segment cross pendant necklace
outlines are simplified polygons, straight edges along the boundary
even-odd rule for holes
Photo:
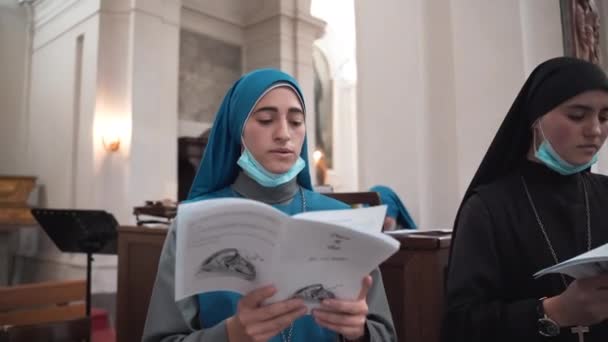
[[[558,264],[559,260],[539,215],[531,195],[524,177],[522,174],[521,178],[525,192],[534,213],[535,217],[547,244],[555,263]],[[591,250],[591,233],[590,210],[589,201],[585,178],[581,176],[582,187],[584,196],[586,213],[587,243],[587,250]],[[575,326],[570,329],[572,334],[578,334],[578,342],[584,342],[585,338],[584,334],[589,332],[589,327],[585,326]],[[565,288],[569,287],[563,274],[560,275]]]
[[[584,339],[584,334],[589,332],[589,328],[585,326],[577,326],[570,329],[573,334],[578,334],[578,341],[580,342],[584,342],[585,338]]]
[[[282,330],[280,334],[281,336],[281,340],[284,342],[291,342],[292,338],[292,335],[294,324],[293,322],[290,326],[289,330],[286,338],[283,331]]]

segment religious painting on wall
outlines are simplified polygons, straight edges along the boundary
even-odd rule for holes
[[[562,23],[564,50],[564,55],[575,57],[586,60],[599,65],[601,63],[600,36],[600,12],[597,1],[593,0],[560,0]]]

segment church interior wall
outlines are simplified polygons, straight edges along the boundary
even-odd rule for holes
[[[0,0],[0,7],[0,69],[0,174],[20,174],[25,169],[25,162],[22,157],[26,153],[27,145],[27,121],[26,98],[28,72],[29,48],[28,39],[30,39],[29,30],[30,15],[25,7],[19,5],[13,0]]]
[[[563,54],[561,42],[561,22],[558,2],[499,1],[491,4],[480,0],[452,1],[447,9],[443,1],[390,1],[384,6],[377,6],[365,1],[356,1],[357,55],[359,77],[358,104],[358,138],[361,143],[359,147],[359,186],[364,189],[381,181],[396,189],[422,228],[450,228],[460,199],[499,125],[531,68],[541,60]]]
[[[598,5],[600,15],[603,21],[601,25],[600,40],[600,48],[601,58],[600,62],[604,70],[608,70],[608,25],[605,25],[605,19],[603,18],[608,18],[608,3],[604,1],[598,1],[594,2]],[[592,170],[599,173],[608,174],[608,148],[603,148],[600,152],[600,156],[597,163]]]
[[[235,49],[241,50],[244,41],[242,23],[242,9],[240,9],[241,1],[226,1],[221,7],[213,2],[206,2],[184,1],[181,11],[180,26],[181,24],[180,45],[180,87],[185,87],[187,82],[184,82],[184,78],[189,78],[188,73],[193,72],[192,78],[210,77],[218,78],[224,92],[226,82],[232,82],[239,76],[243,69],[244,57],[242,51],[239,50],[240,56],[238,76],[233,75],[236,70],[234,59]],[[222,48],[217,57],[221,54],[228,57],[231,62],[228,67],[219,61],[221,65],[219,71],[212,75],[207,72],[201,74],[204,68],[214,67],[212,61],[203,61],[207,66],[196,65],[197,61],[183,53],[184,49],[199,49],[193,53],[205,53],[201,49],[212,44]],[[178,124],[178,136],[197,136],[211,127],[212,122],[207,117],[200,120],[184,117],[182,106],[180,104],[180,118]],[[182,105],[198,108],[202,107],[193,96],[185,96],[180,92],[180,101],[186,101]],[[198,40],[198,45],[185,47],[186,39]],[[214,80],[208,79],[202,83],[215,84]]]
[[[94,161],[93,125],[96,102],[97,61],[99,29],[99,17],[91,3],[81,3],[54,15],[49,13],[47,19],[37,21],[32,52],[28,104],[27,153],[21,156],[28,163],[19,173],[34,175],[41,186],[39,190],[39,205],[60,208],[95,208],[95,182],[89,181],[95,178]],[[81,278],[84,272],[85,258],[80,254],[61,253],[42,232],[23,231],[20,237],[26,246],[34,244],[36,251],[17,250],[20,258],[16,261],[23,263],[22,269],[28,271],[18,275],[18,281],[27,282],[60,279]],[[97,259],[96,267],[99,272],[95,275],[94,288],[112,286],[112,279],[104,276],[104,269],[115,267],[115,257]]]
[[[223,72],[205,80],[226,87],[241,73],[260,66],[276,66],[303,78],[304,90],[312,109],[312,63],[307,57],[323,23],[297,16],[297,8],[307,1],[292,2],[227,0],[220,2],[187,0],[166,18],[157,15],[165,10],[161,2],[134,1],[144,7],[136,11],[112,8],[125,5],[120,0],[42,1],[33,36],[28,38],[28,9],[9,0],[0,0],[0,77],[0,105],[3,111],[0,123],[0,173],[35,175],[43,186],[40,204],[48,207],[103,208],[114,213],[122,224],[133,224],[132,207],[146,201],[176,196],[177,137],[198,135],[211,125],[211,117],[190,116],[179,111],[179,71],[197,64],[197,52],[187,58],[179,51],[186,38],[199,42],[202,49],[221,45],[220,61],[205,67],[212,68],[230,59]],[[450,228],[460,200],[491,139],[528,74],[541,61],[563,54],[559,1],[504,0],[492,2],[477,0],[385,0],[381,6],[372,1],[355,0],[358,74],[357,102],[342,105],[357,110],[356,121],[340,115],[334,125],[349,132],[334,135],[340,146],[355,144],[356,169],[354,179],[337,177],[346,190],[364,190],[375,184],[385,184],[395,188],[422,229]],[[84,257],[59,253],[48,240],[38,236],[40,254],[35,258],[23,258],[24,263],[43,265],[37,273],[23,274],[23,280],[34,281],[50,277],[63,278],[83,275]],[[106,110],[125,120],[128,133],[118,154],[105,151],[96,127],[113,118]],[[116,259],[112,257],[100,257],[95,260],[94,292],[111,292],[115,290]],[[596,170],[608,172],[608,152],[604,149]],[[190,96],[188,104],[203,106]],[[31,38],[31,61],[27,58]]]

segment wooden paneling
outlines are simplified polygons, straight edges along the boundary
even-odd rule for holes
[[[443,311],[444,277],[444,270],[447,265],[450,244],[451,240],[449,232],[428,232],[420,231],[415,233],[402,235],[389,233],[401,242],[401,249],[380,266],[387,296],[397,331],[399,341],[411,341],[438,342]]]
[[[127,227],[120,227],[118,233],[118,278],[117,301],[117,342],[123,342],[140,341],[145,323],[150,298],[156,276],[159,259],[167,230],[159,228]]]

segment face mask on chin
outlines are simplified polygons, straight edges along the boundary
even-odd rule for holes
[[[574,165],[564,160],[551,145],[544,133],[539,118],[538,125],[539,129],[543,137],[543,141],[538,148],[535,148],[535,157],[552,170],[562,175],[571,175],[587,169],[597,162],[599,152],[596,152],[589,162],[581,165]],[[536,146],[536,134],[534,134],[534,146]]]
[[[259,163],[243,143],[244,148],[241,155],[237,162],[237,163],[245,173],[259,184],[265,187],[276,187],[292,180],[304,169],[306,165],[304,160],[299,156],[297,160],[287,172],[279,174],[270,172]]]

